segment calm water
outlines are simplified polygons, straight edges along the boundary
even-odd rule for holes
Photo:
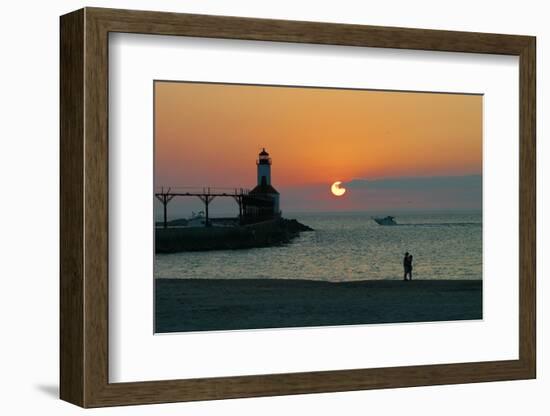
[[[387,279],[403,279],[402,258],[406,250],[414,255],[414,279],[482,279],[482,213],[412,214],[395,216],[399,226],[380,226],[371,219],[371,215],[362,213],[332,214],[285,214],[313,228],[315,232],[305,232],[288,245],[276,247],[226,251],[217,251],[156,255],[155,276],[161,278],[250,278],[301,279],[335,281]]]

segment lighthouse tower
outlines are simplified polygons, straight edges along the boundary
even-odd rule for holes
[[[243,222],[251,223],[264,221],[277,218],[281,216],[280,207],[280,196],[278,191],[271,185],[271,159],[265,148],[259,154],[256,162],[257,168],[257,185],[248,194],[243,197]]]
[[[271,159],[268,152],[263,148],[259,155],[257,162],[256,161],[257,167],[257,186],[266,185],[271,185]]]

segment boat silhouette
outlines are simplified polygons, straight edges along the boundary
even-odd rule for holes
[[[391,216],[388,216],[384,217],[373,217],[373,219],[377,224],[382,225],[397,225],[397,223],[395,221],[395,217]]]

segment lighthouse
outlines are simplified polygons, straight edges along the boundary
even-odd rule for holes
[[[257,185],[243,199],[243,206],[244,222],[252,223],[264,221],[280,217],[280,196],[278,191],[272,186],[271,175],[271,169],[272,161],[268,152],[263,148],[256,161],[257,171]]]

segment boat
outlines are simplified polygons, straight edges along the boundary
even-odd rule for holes
[[[187,226],[190,227],[204,227],[205,225],[206,219],[203,211],[199,211],[198,213],[192,212],[192,216],[191,217],[187,219]]]
[[[391,216],[388,216],[384,217],[373,217],[373,219],[377,224],[382,225],[397,225],[396,220],[395,222],[395,217]]]

